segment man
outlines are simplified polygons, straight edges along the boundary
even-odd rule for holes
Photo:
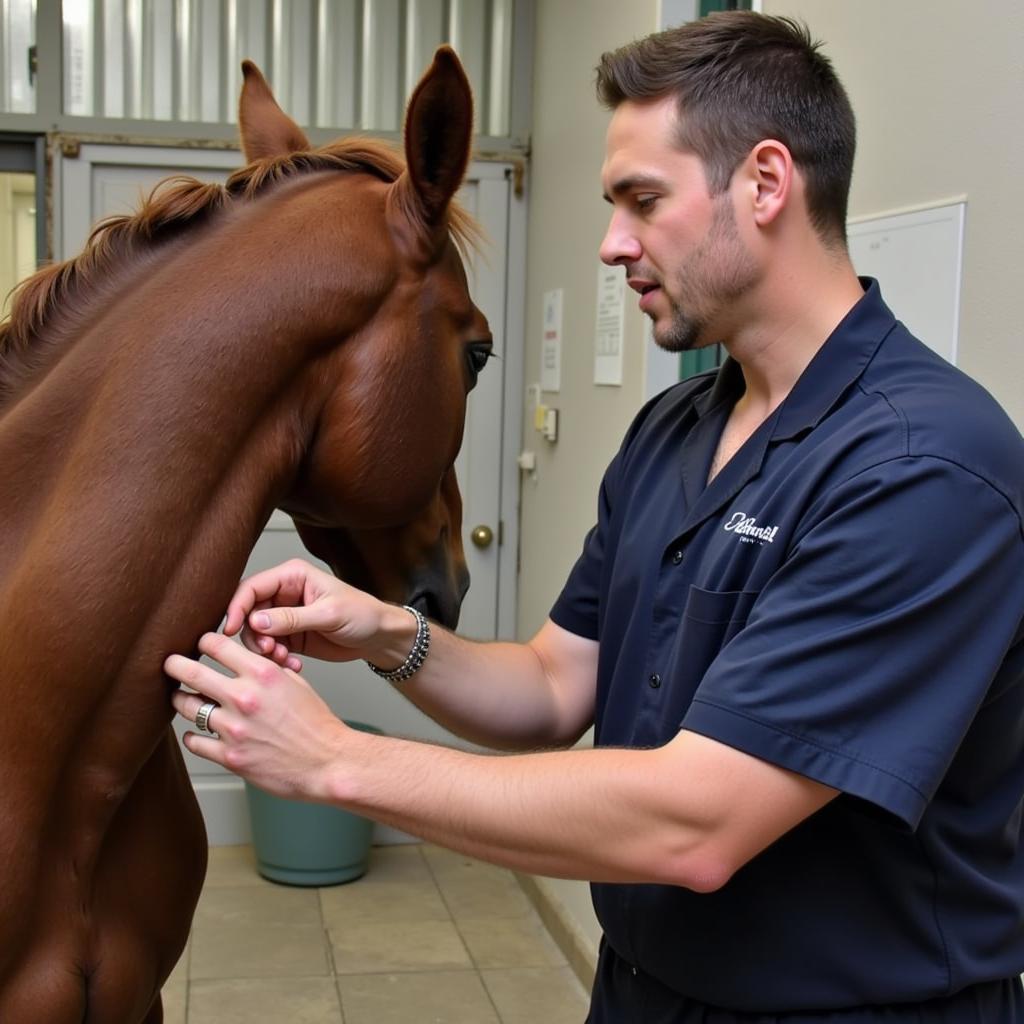
[[[233,680],[174,655],[166,671],[202,694],[175,696],[178,712],[220,734],[186,737],[187,747],[278,793],[335,803],[469,854],[527,872],[591,880],[604,935],[589,1020],[594,1024],[705,1022],[1024,1022],[1024,851],[1020,848],[1024,753],[1024,441],[986,392],[914,340],[884,305],[876,283],[857,280],[847,255],[844,226],[854,147],[853,113],[832,68],[800,25],[755,14],[732,12],[654,35],[602,58],[598,92],[613,109],[602,182],[613,211],[601,258],[623,267],[660,344],[674,351],[723,342],[731,356],[722,369],[674,386],[642,409],[602,481],[598,521],[547,623],[528,644],[471,644],[436,629],[425,659],[420,622],[301,563],[289,563],[244,582],[230,605],[225,633],[242,632],[247,649],[211,633],[199,647],[238,676]],[[596,748],[489,757],[347,731],[297,674],[296,652],[399,669],[401,691],[446,727],[474,741],[510,750],[568,747],[594,722]]]

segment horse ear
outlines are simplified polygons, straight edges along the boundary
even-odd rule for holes
[[[281,156],[311,148],[310,142],[299,126],[281,110],[275,99],[268,83],[256,65],[252,61],[246,60],[241,64],[244,78],[239,107],[239,122],[242,147],[247,163],[267,157]]]
[[[446,229],[448,205],[464,178],[470,157],[473,125],[473,100],[469,81],[454,50],[445,45],[438,48],[431,65],[418,84],[409,101],[406,113],[404,135],[406,170],[394,185],[394,201],[402,214],[430,238],[435,241],[441,229]]]

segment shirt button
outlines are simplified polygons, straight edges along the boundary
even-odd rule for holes
[[[656,689],[660,687],[661,683],[661,676],[657,673],[652,673],[649,677],[649,684],[652,688]]]
[[[683,558],[683,550],[677,550],[671,555],[672,564],[678,566],[682,562]]]
[[[635,966],[631,966],[631,972],[632,976],[636,977],[638,974],[638,968]]]

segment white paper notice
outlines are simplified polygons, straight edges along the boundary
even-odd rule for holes
[[[622,268],[602,265],[598,269],[595,344],[594,383],[598,385],[622,385],[623,369],[624,304],[625,274]]]
[[[561,375],[562,323],[563,289],[556,289],[543,293],[543,328],[540,381],[542,392],[559,392]]]

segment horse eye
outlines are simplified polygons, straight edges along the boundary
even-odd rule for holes
[[[485,367],[488,361],[494,356],[493,347],[491,342],[471,343],[467,348],[467,358],[470,370],[474,380],[477,376]]]

